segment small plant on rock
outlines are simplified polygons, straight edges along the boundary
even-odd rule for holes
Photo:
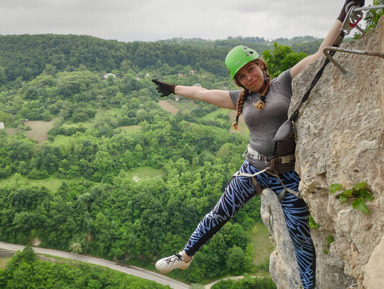
[[[372,201],[374,198],[371,193],[367,188],[367,184],[365,182],[361,182],[354,185],[353,189],[344,190],[338,195],[338,199],[342,202],[346,202],[349,198],[353,200],[352,205],[353,209],[360,211],[368,215],[371,213],[367,206],[366,207],[365,201]],[[330,194],[332,195],[338,191],[343,189],[341,184],[334,184],[330,185]]]
[[[329,250],[331,245],[335,240],[333,235],[328,235],[326,238],[327,244],[326,242],[326,247],[323,251],[323,255],[324,253],[325,255],[329,253]]]

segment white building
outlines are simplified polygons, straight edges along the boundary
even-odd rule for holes
[[[108,79],[110,77],[116,78],[116,75],[111,73],[108,73],[104,75],[104,79]]]
[[[5,126],[4,122],[0,122],[0,129],[4,129],[5,127]]]

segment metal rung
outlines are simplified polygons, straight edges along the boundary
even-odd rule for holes
[[[325,47],[323,50],[324,55],[338,68],[342,71],[343,74],[345,74],[348,72],[327,52],[330,51],[341,52],[343,53],[356,54],[368,56],[372,56],[379,57],[384,59],[384,53],[378,52],[374,52],[358,50],[353,50],[336,47]]]
[[[384,8],[384,4],[380,5],[372,5],[374,6],[370,5],[368,6],[355,8],[354,11],[358,12],[359,11],[369,10],[378,9],[382,9]]]

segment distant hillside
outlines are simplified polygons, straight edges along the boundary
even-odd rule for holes
[[[0,56],[0,82],[7,83],[20,77],[24,80],[30,80],[39,75],[48,66],[58,71],[66,70],[71,71],[84,65],[89,70],[105,73],[115,70],[125,71],[132,70],[136,72],[146,69],[161,69],[164,64],[169,67],[188,66],[194,69],[202,69],[220,76],[226,76],[227,74],[223,61],[227,52],[236,45],[244,44],[261,52],[267,49],[273,49],[273,42],[257,37],[253,38],[231,37],[225,40],[182,39],[178,38],[154,42],[131,42],[125,43],[112,40],[105,40],[89,36],[43,34],[45,35],[12,35],[0,36],[0,48],[2,52]],[[290,40],[281,38],[277,40],[280,44],[290,45],[297,52],[313,53],[317,49],[320,40],[312,37],[298,37]],[[188,49],[184,48],[187,44]]]

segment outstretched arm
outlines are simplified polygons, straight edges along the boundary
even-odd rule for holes
[[[324,47],[331,46],[333,45],[340,33],[340,29],[342,25],[342,21],[337,20],[336,21],[330,30],[321,44],[318,50],[315,54],[310,55],[303,59],[298,63],[294,66],[292,67],[291,71],[291,75],[292,79],[298,75],[298,74],[304,70],[312,63],[320,59],[323,54],[323,51]]]
[[[175,94],[176,94],[192,99],[200,100],[213,105],[223,108],[235,110],[235,107],[230,97],[229,91],[219,90],[208,90],[204,88],[200,87],[188,86],[181,86],[177,85],[175,88]]]
[[[346,16],[345,10],[348,4],[352,2],[360,6],[364,6],[365,2],[364,0],[346,0],[342,9],[336,21],[327,34],[316,53],[305,58],[295,65],[291,70],[291,77],[293,78],[297,76],[297,75],[308,67],[308,65],[320,59],[323,54],[323,49],[328,46],[332,46],[338,37],[340,33],[340,29],[344,20]]]
[[[157,86],[158,92],[162,94],[162,97],[167,96],[172,93],[185,97],[190,99],[203,101],[210,104],[223,108],[235,110],[235,107],[230,97],[229,91],[221,90],[208,90],[204,88],[196,86],[185,86],[169,84],[155,79],[151,81],[153,81]]]

